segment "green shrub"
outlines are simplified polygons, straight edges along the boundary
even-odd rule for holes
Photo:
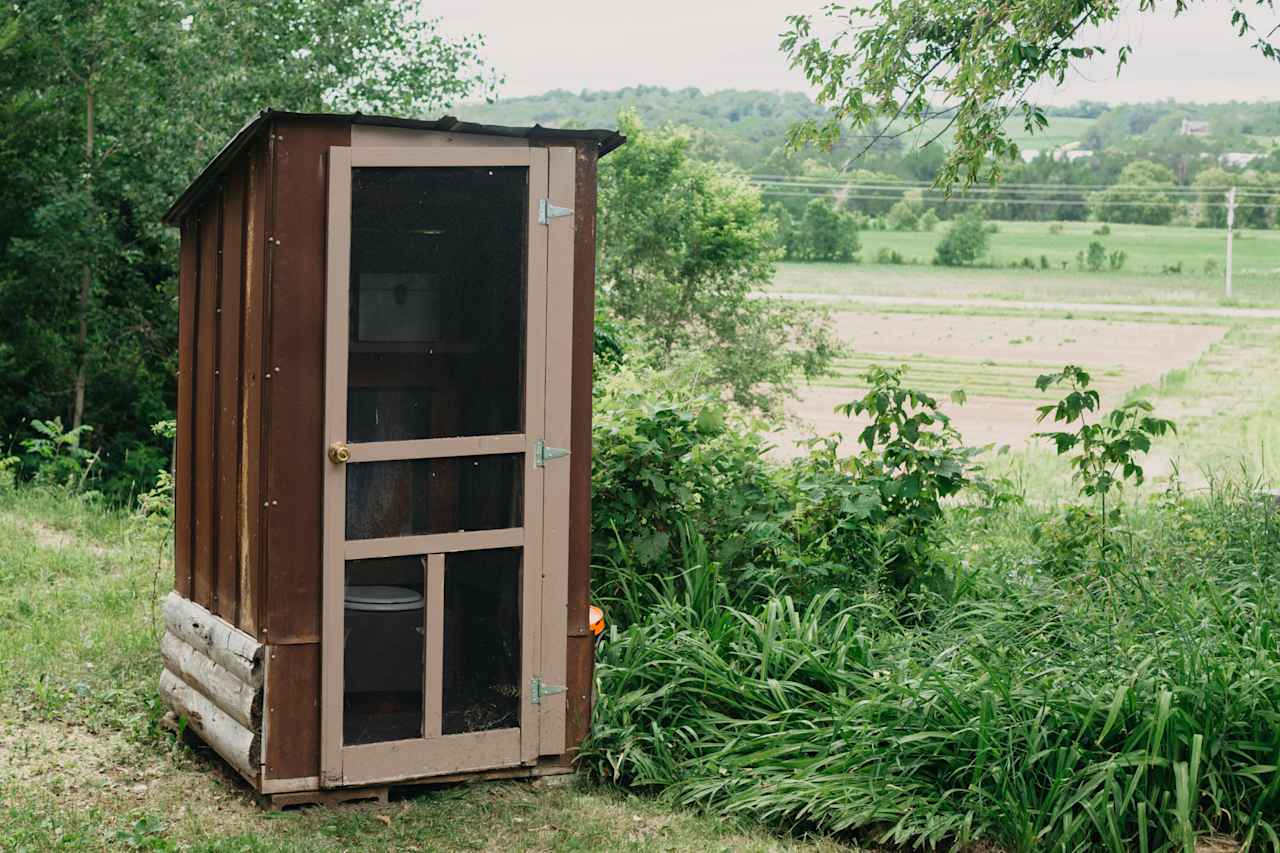
[[[849,594],[870,585],[909,591],[938,580],[947,563],[936,534],[942,502],[972,480],[974,450],[964,447],[934,398],[902,386],[900,370],[875,369],[866,376],[870,388],[864,396],[838,409],[867,423],[857,438],[862,451],[846,458],[838,453],[840,436],[817,437],[805,443],[806,454],[785,465],[765,460],[770,446],[755,424],[736,415],[720,401],[650,375],[639,377],[623,371],[603,382],[593,429],[593,554],[596,596],[627,624],[651,604],[652,586],[687,563],[690,529],[742,604],[758,601],[779,590],[803,600],[835,587]]]
[[[971,265],[986,252],[988,243],[988,233],[981,218],[974,214],[967,214],[953,222],[935,249],[935,263],[944,266],[954,266]]]
[[[882,247],[877,251],[876,258],[876,263],[890,265],[901,265],[905,263],[905,260],[901,253],[888,247]]]
[[[918,202],[903,199],[894,203],[885,216],[887,228],[896,231],[914,231],[919,228],[921,215]]]
[[[677,804],[760,820],[774,826],[852,835],[870,846],[903,849],[1100,850],[1192,850],[1198,836],[1226,834],[1248,849],[1272,849],[1280,821],[1280,659],[1274,652],[1274,626],[1279,620],[1280,519],[1249,495],[1216,494],[1150,506],[1127,572],[1108,578],[1074,570],[1069,558],[1058,575],[1038,571],[1027,529],[1045,516],[1038,509],[1017,510],[997,529],[957,514],[954,535],[968,540],[970,572],[954,598],[931,598],[905,619],[892,600],[871,593],[852,603],[830,594],[802,604],[777,596],[745,610],[734,606],[729,586],[712,566],[691,564],[643,622],[612,630],[601,646],[593,731],[579,757],[595,774],[629,786],[660,790]]]
[[[927,232],[932,232],[936,227],[939,221],[939,217],[933,208],[927,208],[921,216],[919,223],[920,230]]]
[[[805,209],[804,216],[797,227],[798,233],[797,241],[799,259],[817,261],[855,262],[860,248],[857,220],[851,212],[839,208],[828,198],[818,198],[809,202]]]
[[[1091,241],[1088,246],[1085,262],[1089,271],[1094,272],[1100,271],[1106,262],[1106,251],[1104,245],[1098,241]]]
[[[31,425],[37,436],[22,440],[21,445],[26,452],[27,464],[33,481],[45,485],[50,485],[77,491],[82,490],[98,459],[98,455],[81,446],[81,437],[93,431],[90,425],[82,425],[70,430],[65,429],[59,416],[49,420],[32,419]]]

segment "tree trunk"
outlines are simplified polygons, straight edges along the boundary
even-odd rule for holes
[[[82,267],[78,307],[78,331],[75,351],[77,363],[74,384],[74,403],[70,429],[74,430],[81,426],[83,419],[87,378],[88,342],[88,318],[90,305],[92,274],[90,263],[87,258]],[[94,94],[92,73],[91,71],[86,83],[86,137],[85,141],[86,181],[86,192],[92,192],[92,180],[94,136]]]

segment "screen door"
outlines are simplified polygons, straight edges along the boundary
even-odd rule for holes
[[[322,783],[329,786],[381,782],[535,763],[539,755],[563,752],[567,567],[569,359],[571,300],[573,153],[571,149],[431,147],[330,149],[327,330]]]

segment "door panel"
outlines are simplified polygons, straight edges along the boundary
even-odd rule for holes
[[[534,698],[533,684],[564,684],[567,530],[567,462],[543,464],[535,448],[567,445],[568,342],[548,344],[548,316],[570,317],[571,272],[549,261],[548,243],[572,248],[572,218],[539,223],[539,207],[556,172],[541,149],[336,149],[331,149],[327,312],[326,434],[331,445],[325,485],[325,612],[322,725],[322,784],[334,786],[520,764],[563,749],[563,694]],[[546,548],[557,555],[555,566],[543,560]]]

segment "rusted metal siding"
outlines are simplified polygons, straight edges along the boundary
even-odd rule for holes
[[[244,236],[246,163],[240,162],[226,174],[222,195],[218,304],[216,322],[218,333],[218,358],[216,376],[215,475],[216,549],[214,553],[213,612],[233,625],[237,623],[239,581],[237,497],[236,480],[240,451],[240,375]]]
[[[217,304],[219,285],[219,267],[221,204],[221,192],[209,197],[199,213],[199,232],[200,238],[194,375],[194,459],[192,480],[194,517],[193,558],[194,567],[192,600],[211,611],[215,570],[213,559],[216,547],[215,511],[216,473],[215,419],[217,390],[216,371],[218,343],[217,334]]]
[[[187,598],[192,597],[194,570],[193,547],[194,523],[193,499],[194,459],[193,441],[195,366],[196,307],[198,298],[199,219],[192,215],[183,220],[181,228],[179,291],[179,343],[178,388],[174,463],[175,473],[175,591]]]
[[[262,388],[263,369],[266,267],[270,176],[270,141],[265,134],[249,146],[245,154],[246,191],[243,248],[244,287],[241,298],[240,418],[239,461],[237,484],[238,537],[236,544],[240,569],[237,614],[237,627],[263,640],[260,634],[264,564],[260,533],[262,484],[263,479],[262,452],[265,430]]]
[[[589,625],[591,536],[592,373],[593,369],[597,183],[598,146],[591,142],[576,145],[574,274],[572,321],[572,386],[570,405],[570,459],[567,679],[566,751],[575,752],[590,729],[591,699],[594,644]]]
[[[349,124],[301,119],[274,121],[273,208],[269,277],[264,396],[266,488],[262,498],[266,511],[263,527],[266,549],[264,635],[270,643],[318,643],[320,635],[322,563],[322,514],[324,450],[325,266],[328,148],[350,145]]]
[[[290,644],[268,646],[267,677],[264,711],[267,715],[263,773],[263,778],[273,780],[317,777],[319,773],[321,655],[319,644]]]
[[[265,165],[258,146],[252,146],[223,175],[218,186],[182,223],[179,285],[179,390],[175,460],[175,590],[249,633],[255,633],[259,563],[251,544],[257,542],[258,513],[246,503],[257,498],[257,492],[239,481],[247,465],[257,466],[260,444],[260,419],[256,391],[260,369],[262,333],[257,293],[261,288]]]

